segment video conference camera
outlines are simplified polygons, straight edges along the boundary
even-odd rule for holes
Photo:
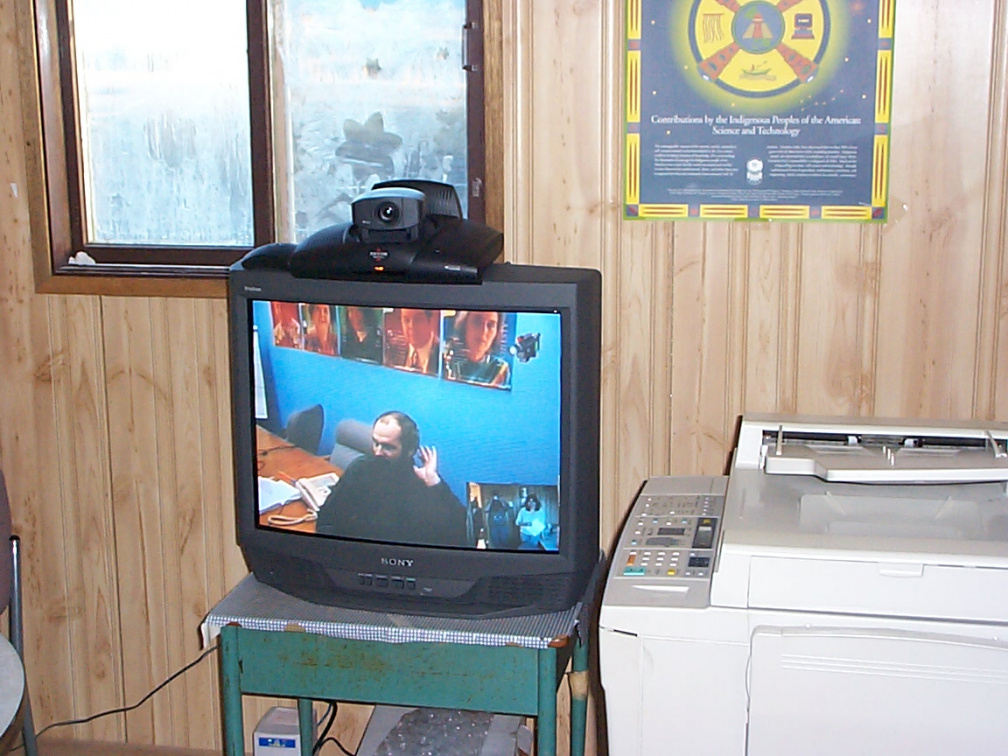
[[[353,223],[358,229],[361,241],[368,243],[408,243],[420,240],[422,224],[425,217],[425,197],[422,191],[405,187],[389,187],[373,190],[358,197],[351,205]]]
[[[314,233],[299,244],[271,244],[252,250],[241,261],[245,268],[279,268],[288,270],[297,277],[366,280],[378,279],[410,281],[479,283],[484,270],[501,254],[504,236],[494,229],[462,217],[461,203],[454,187],[445,183],[415,179],[402,179],[377,183],[371,190],[357,197],[351,204],[352,222],[330,226]]]

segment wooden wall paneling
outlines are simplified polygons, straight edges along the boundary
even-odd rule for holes
[[[121,707],[123,679],[119,596],[115,557],[115,530],[112,508],[106,398],[102,357],[100,301],[95,297],[48,297],[51,322],[51,361],[59,455],[52,463],[62,482],[62,506],[66,555],[67,604],[73,619],[70,625],[75,709],[82,716]],[[125,735],[122,716],[104,717],[74,729],[75,736],[99,740],[119,740]]]
[[[618,359],[616,351],[608,346],[616,342],[620,321],[619,288],[613,280],[619,267],[624,248],[622,167],[623,141],[623,59],[624,55],[623,0],[607,0],[600,4],[600,83],[599,143],[597,147],[599,163],[600,233],[599,265],[603,278],[601,407],[600,413],[600,544],[608,551],[629,503],[623,501],[623,485],[619,477],[622,467],[618,452],[618,434],[611,432],[618,423],[620,383],[616,376],[614,359]],[[596,661],[589,684],[585,751],[587,755],[605,751],[602,725],[604,702]],[[592,637],[593,648],[597,649],[597,637]],[[569,702],[569,689],[563,693]],[[569,711],[569,703],[563,709]]]
[[[199,384],[197,409],[203,449],[200,459],[202,530],[195,535],[202,538],[205,562],[204,591],[207,605],[203,615],[235,585],[247,571],[236,542],[233,497],[230,384],[228,350],[217,347],[228,342],[226,302],[217,300],[204,302],[205,322],[193,333]],[[202,715],[207,721],[199,727],[202,744],[220,750],[222,746],[220,729],[219,661],[215,653],[188,674],[203,698]]]
[[[486,224],[496,229],[504,230],[504,205],[505,201],[504,158],[505,153],[504,130],[498,126],[505,122],[504,95],[504,59],[503,52],[504,0],[483,0],[484,51],[484,107],[485,129],[485,160]]]
[[[755,358],[749,343],[750,320],[748,299],[750,291],[749,280],[749,266],[752,255],[749,245],[750,225],[734,224],[724,229],[723,247],[718,247],[714,237],[708,237],[708,253],[716,260],[726,266],[727,287],[725,291],[726,323],[725,363],[726,371],[724,406],[721,418],[723,424],[722,433],[727,448],[731,450],[737,430],[738,419],[746,410],[755,411],[761,407],[748,405],[746,396],[748,360]],[[708,226],[724,226],[727,224],[708,224]]]
[[[606,253],[601,246],[610,218],[609,194],[602,185],[601,145],[603,138],[611,133],[606,127],[605,93],[599,89],[606,42],[598,4],[554,0],[550,2],[516,2],[504,22],[505,79],[507,123],[513,126],[513,134],[505,142],[505,180],[512,179],[505,204],[506,235],[511,234],[511,252],[515,261],[588,267],[602,270],[605,289],[603,307],[612,306],[609,296],[617,291],[610,278],[613,271],[602,268]],[[567,691],[561,691],[558,702],[559,732],[564,732],[570,711]],[[558,753],[566,753],[566,745],[561,738]],[[610,505],[604,499],[603,510]]]
[[[937,0],[898,3],[889,220],[886,226],[622,222],[622,1],[488,0],[488,39],[498,39],[499,94],[504,188],[500,213],[508,260],[597,267],[603,272],[602,532],[608,547],[642,478],[656,473],[722,473],[741,412],[758,410],[932,416],[1008,416],[1008,315],[1005,198],[1008,178],[1006,10],[1001,0],[965,0],[951,13]],[[14,3],[0,6],[0,336],[0,462],[9,479],[16,525],[25,539],[28,661],[37,725],[136,701],[200,651],[195,632],[205,611],[247,572],[234,535],[225,303],[219,300],[45,297],[34,293],[25,175],[39,155],[23,151]],[[210,658],[136,712],[73,729],[76,737],[219,748],[217,662]],[[366,707],[343,707],[336,729],[352,745],[366,722]],[[246,731],[277,700],[247,698]],[[565,722],[568,697],[559,696]],[[589,754],[599,751],[590,733]]]
[[[205,522],[204,534],[208,558],[207,593],[211,607],[238,583],[248,571],[237,542],[234,502],[234,486],[230,381],[230,363],[229,350],[222,347],[228,343],[228,315],[226,301],[217,300],[209,303],[209,327],[197,333],[197,353],[205,386],[201,393],[201,424],[209,451],[203,458]]]
[[[801,315],[800,298],[801,286],[803,226],[795,223],[786,223],[777,228],[781,236],[780,303],[780,320],[777,352],[778,368],[778,386],[776,408],[778,412],[795,413],[798,389],[798,366],[797,337]]]
[[[786,353],[783,346],[789,330],[787,305],[785,245],[786,235],[783,224],[759,223],[748,227],[746,278],[739,283],[746,288],[746,305],[743,322],[738,324],[745,331],[745,370],[742,376],[745,411],[774,411],[780,403],[782,384],[787,382],[788,367],[782,359]]]
[[[186,465],[194,459],[191,450],[199,448],[199,439],[191,422],[190,402],[183,398],[193,362],[186,358],[191,335],[185,333],[192,325],[191,303],[160,298],[150,300],[151,361],[154,446],[146,461],[147,469],[156,470],[158,508],[147,513],[160,521],[152,529],[156,539],[151,544],[161,552],[157,571],[161,584],[152,581],[148,588],[157,605],[150,619],[163,635],[164,666],[155,676],[155,684],[186,664],[183,648],[181,615],[183,582],[181,549],[187,515],[181,487],[186,485],[191,472]],[[186,688],[184,680],[165,690],[153,704],[155,729],[154,742],[174,742],[185,726]]]
[[[983,241],[981,246],[980,299],[980,321],[978,329],[973,411],[977,417],[994,419],[1008,417],[1008,406],[1004,398],[1004,385],[997,378],[1008,374],[1008,350],[1004,341],[1008,334],[1004,317],[1006,308],[1003,284],[1008,278],[1008,264],[1006,228],[1006,205],[1008,201],[1008,131],[1005,127],[1008,117],[1008,11],[1004,2],[995,2],[992,26],[992,56],[989,112],[986,123],[987,158],[983,210]]]
[[[731,265],[729,225],[725,224],[680,223],[675,225],[675,248],[670,311],[671,323],[671,369],[670,384],[671,404],[669,472],[673,474],[723,474],[727,452],[726,430],[735,424],[729,413],[729,373],[728,368]]]
[[[502,54],[501,64],[503,120],[503,170],[504,184],[503,213],[504,253],[507,260],[518,263],[531,263],[533,254],[531,229],[535,200],[532,181],[533,175],[532,131],[533,125],[531,96],[533,63],[532,52],[532,0],[514,0],[514,2],[502,2],[501,26]]]
[[[884,229],[875,227],[861,229],[861,246],[860,265],[862,273],[862,287],[859,293],[861,310],[858,321],[862,329],[858,344],[861,366],[861,384],[859,388],[857,407],[858,413],[863,416],[874,415],[877,392],[877,371],[878,318],[881,281],[881,262],[882,244]]]
[[[876,413],[891,416],[969,417],[972,413],[972,386],[978,322],[979,258],[986,156],[984,139],[972,138],[988,116],[989,70],[976,62],[990,60],[990,35],[977,33],[990,28],[992,3],[981,0],[958,4],[956,14],[941,13],[942,3],[897,3],[894,75],[890,200],[908,205],[906,215],[886,228],[884,236],[879,307],[878,363]],[[970,55],[959,54],[954,41],[959,34],[974,39]]]
[[[151,319],[158,310],[149,299],[108,297],[103,299],[112,488],[117,538],[116,549],[122,611],[124,692],[128,705],[137,701],[175,670],[170,669],[167,626],[170,617],[164,603],[165,579],[162,527],[165,518],[161,474],[158,456],[171,450],[159,448],[158,411],[162,407],[155,394],[164,390],[164,378],[155,374],[155,351],[162,346],[155,341]],[[158,736],[167,738],[171,730],[170,711],[166,708],[164,696],[158,696],[149,704],[127,714],[127,740],[134,743],[155,743]]]
[[[651,376],[653,357],[650,335],[656,314],[651,283],[654,273],[656,238],[663,241],[662,224],[642,223],[633,225],[625,235],[617,270],[605,272],[615,279],[614,300],[605,303],[616,310],[616,328],[612,369],[616,374],[615,398],[617,426],[604,430],[603,437],[610,439],[609,452],[616,460],[615,500],[606,504],[614,509],[607,512],[604,521],[607,531],[604,546],[609,549],[635,493],[650,472],[653,395]],[[634,250],[644,249],[644,253],[628,254]]]
[[[60,446],[57,441],[54,389],[49,361],[48,314],[47,303],[24,296],[34,288],[31,273],[0,264],[3,293],[0,303],[0,375],[5,389],[0,396],[0,459],[7,484],[14,529],[20,534],[25,558],[23,576],[26,667],[29,673],[34,717],[41,725],[65,718],[75,710],[77,682],[90,683],[76,677],[75,654],[85,655],[87,642],[82,640],[83,599],[68,576],[69,565],[76,560],[74,533],[66,534],[67,521],[61,505],[64,485],[59,473]],[[17,268],[27,261],[19,257]]]
[[[66,540],[60,458],[64,449],[59,443],[56,393],[65,391],[67,382],[59,383],[61,366],[53,364],[49,302],[34,295],[26,161],[21,103],[18,16],[14,2],[0,4],[0,386],[0,462],[6,478],[14,527],[22,538],[26,663],[35,720],[40,726],[64,717],[74,710],[76,685],[87,682],[88,671],[78,672],[73,663],[74,655],[88,653],[79,595],[72,596],[66,572],[76,557]]]
[[[599,268],[601,260],[602,191],[600,186],[601,170],[599,153],[602,134],[602,94],[599,90],[602,54],[601,23],[596,4],[588,4],[580,0],[554,0],[534,4],[532,14],[532,75],[535,81],[531,91],[531,143],[533,166],[532,197],[533,203],[532,260],[540,264]]]
[[[650,329],[651,375],[651,400],[649,474],[669,474],[671,447],[671,412],[672,313],[674,305],[673,278],[676,233],[674,224],[661,223],[654,239],[653,257],[649,293],[651,304]]]
[[[600,160],[601,231],[599,265],[602,276],[602,353],[600,427],[600,544],[608,550],[630,503],[622,501],[623,489],[619,476],[622,468],[618,453],[619,435],[610,431],[616,427],[619,415],[618,338],[620,323],[619,290],[619,266],[624,249],[631,249],[624,234],[622,168],[623,140],[623,1],[609,0],[602,4],[601,27],[601,111],[599,152]]]
[[[159,487],[159,507],[152,515],[160,518],[161,575],[159,620],[164,626],[166,665],[157,682],[184,666],[198,651],[198,638],[192,632],[203,616],[191,610],[193,603],[186,596],[194,590],[200,595],[195,602],[197,608],[206,600],[201,585],[205,564],[199,539],[190,539],[192,528],[203,526],[197,519],[200,494],[199,459],[202,449],[198,419],[198,392],[193,334],[199,327],[194,302],[176,299],[153,299],[151,303],[150,323],[152,344],[154,391],[156,453],[148,462],[156,468]],[[155,742],[188,745],[187,716],[190,680],[187,676],[165,690],[153,705],[155,712]],[[159,588],[151,585],[152,596]]]
[[[196,657],[202,649],[197,628],[210,607],[207,589],[209,565],[205,542],[202,535],[205,529],[204,508],[207,492],[203,470],[210,464],[219,466],[220,448],[216,422],[205,424],[203,393],[213,390],[215,383],[206,380],[199,357],[199,335],[207,330],[212,320],[212,308],[207,300],[168,300],[168,329],[171,390],[172,442],[176,450],[174,476],[176,507],[174,519],[171,523],[174,550],[166,537],[166,553],[177,554],[176,574],[169,573],[169,585],[176,584],[178,593],[171,600],[180,602],[171,620],[176,623],[178,658],[172,659],[172,668],[177,670]],[[175,724],[175,745],[194,745],[201,742],[201,735],[212,730],[214,723],[208,716],[214,709],[210,699],[216,691],[207,688],[208,678],[202,668],[198,674],[187,674],[176,688],[182,695],[173,704]],[[213,392],[214,398],[224,398]]]
[[[795,282],[800,300],[801,319],[797,336],[796,405],[806,414],[835,415],[862,415],[862,404],[873,368],[873,354],[863,352],[866,332],[874,333],[873,291],[878,288],[871,276],[877,273],[877,266],[864,266],[865,246],[872,247],[870,240],[865,240],[861,224],[839,224],[805,229],[800,280]]]

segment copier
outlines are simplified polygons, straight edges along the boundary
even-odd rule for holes
[[[658,477],[647,480],[638,494],[613,551],[599,616],[599,652],[610,756],[673,754],[716,756],[1006,754],[1008,744],[1008,424],[899,421],[746,415],[742,419],[728,477]]]

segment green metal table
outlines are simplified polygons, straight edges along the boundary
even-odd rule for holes
[[[567,676],[571,691],[570,746],[571,756],[584,756],[588,682],[588,649],[590,600],[563,612],[499,619],[450,619],[368,612],[311,604],[262,584],[249,575],[209,613],[202,626],[205,644],[219,635],[225,747],[225,756],[245,756],[241,697],[246,694],[298,699],[302,756],[311,756],[312,700],[320,700],[469,710],[536,717],[536,755],[554,756],[556,749],[556,695],[569,661],[574,659]]]

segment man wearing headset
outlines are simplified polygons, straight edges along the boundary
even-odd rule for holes
[[[375,421],[372,430],[372,454],[358,458],[348,466],[319,511],[316,528],[319,533],[371,540],[432,545],[469,546],[466,527],[466,509],[437,472],[437,449],[420,445],[419,430],[412,418],[402,412],[392,411],[381,414]]]

